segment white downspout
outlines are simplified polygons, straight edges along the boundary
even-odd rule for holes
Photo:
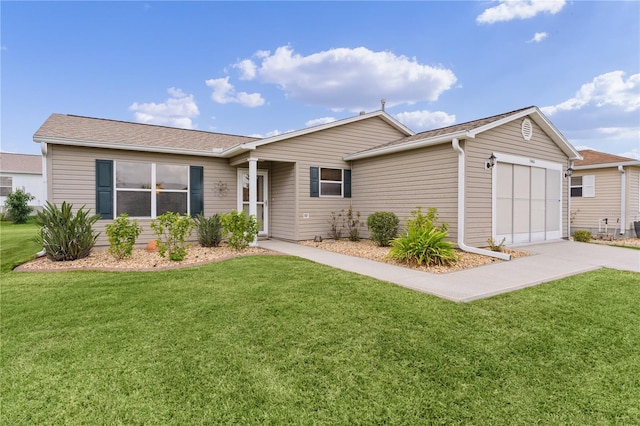
[[[566,195],[567,199],[567,239],[571,241],[571,176],[565,175],[568,180]],[[574,160],[569,160],[569,164],[568,168],[573,170],[574,164]]]
[[[504,253],[469,246],[464,243],[465,227],[465,184],[466,180],[465,173],[465,155],[464,150],[460,147],[458,138],[452,138],[452,146],[454,150],[458,152],[458,220],[457,239],[458,247],[462,250],[467,252],[479,254],[505,260],[511,260],[511,255]]]
[[[626,232],[626,179],[624,167],[622,165],[618,165],[618,170],[621,174],[621,202],[620,229],[619,234],[623,236]]]

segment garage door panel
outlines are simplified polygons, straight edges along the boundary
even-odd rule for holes
[[[496,239],[506,238],[507,243],[521,243],[561,238],[561,168],[555,169],[549,169],[521,164],[498,162],[496,173],[495,225]]]

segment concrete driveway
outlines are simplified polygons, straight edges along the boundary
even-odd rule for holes
[[[308,259],[326,265],[393,283],[408,288],[458,302],[467,302],[555,280],[569,276],[605,267],[636,272],[640,272],[640,250],[621,248],[603,245],[565,241],[549,242],[522,246],[518,248],[533,255],[505,262],[501,262],[447,274],[433,274],[350,256],[335,253],[294,243],[275,240],[260,241],[260,246],[283,253]]]

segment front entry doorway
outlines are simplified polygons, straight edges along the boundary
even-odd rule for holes
[[[257,170],[257,210],[256,218],[258,222],[259,236],[268,236],[268,170]],[[238,211],[244,211],[248,216],[249,212],[249,169],[238,169]]]

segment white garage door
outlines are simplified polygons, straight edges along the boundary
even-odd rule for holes
[[[511,163],[498,161],[493,177],[494,181],[494,212],[493,216],[495,240],[499,243],[504,238],[507,244],[513,244],[558,239],[562,237],[561,224],[561,209],[562,201],[561,192],[562,184],[561,180],[562,166],[558,164],[524,159],[515,163]],[[529,165],[525,163],[534,163],[537,165]]]

